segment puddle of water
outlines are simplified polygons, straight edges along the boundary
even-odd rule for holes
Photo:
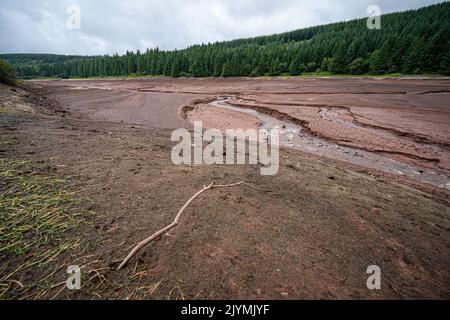
[[[433,171],[428,169],[413,166],[399,162],[387,156],[358,149],[344,146],[313,136],[306,132],[301,126],[288,122],[283,121],[249,108],[231,106],[226,102],[234,99],[231,97],[225,97],[208,104],[213,107],[226,109],[236,111],[254,116],[259,119],[261,128],[266,129],[280,129],[280,146],[295,149],[301,151],[342,161],[392,174],[406,176],[411,179],[420,181],[437,187],[450,189],[450,182],[448,178]],[[327,107],[320,110],[320,115],[324,118],[331,121],[336,120],[330,115]],[[352,124],[346,121],[345,125]]]

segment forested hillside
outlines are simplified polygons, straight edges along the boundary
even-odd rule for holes
[[[450,75],[450,2],[439,4],[416,10],[382,16],[380,30],[367,28],[367,19],[362,19],[308,28],[276,35],[193,46],[183,50],[167,51],[157,49],[149,49],[145,52],[129,52],[125,55],[101,56],[90,57],[72,56],[23,54],[0,55],[4,59],[15,66],[19,75],[24,78],[41,77],[87,77],[141,75],[151,75],[211,77],[278,75],[282,74],[297,75],[307,72],[326,71],[338,74],[380,74],[400,72],[410,74],[434,73]]]

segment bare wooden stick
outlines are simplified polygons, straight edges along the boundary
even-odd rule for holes
[[[213,183],[207,186],[204,186],[203,189],[198,192],[188,200],[184,206],[180,210],[172,223],[163,228],[141,242],[132,250],[119,266],[117,269],[118,270],[122,269],[136,253],[149,243],[163,234],[167,232],[177,226],[181,217],[183,213],[190,204],[199,196],[206,191],[216,188],[234,187],[235,186],[243,185],[257,190],[270,192],[270,190],[265,190],[257,188],[243,181],[232,184],[224,185],[216,185]]]
[[[244,185],[250,188],[261,191],[267,192],[271,192],[271,190],[264,189],[258,188],[252,185],[242,181],[237,183],[226,185],[215,185],[215,183],[212,187],[213,189],[215,188],[232,187],[242,185]]]

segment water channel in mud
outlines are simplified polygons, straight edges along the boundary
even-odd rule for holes
[[[208,104],[209,106],[241,112],[255,117],[259,119],[260,127],[267,130],[274,129],[280,129],[280,146],[294,149],[316,155],[347,162],[356,165],[374,169],[380,171],[391,174],[405,176],[412,179],[438,187],[450,189],[450,180],[445,176],[437,173],[427,168],[417,167],[404,163],[398,161],[386,155],[350,147],[340,145],[321,138],[316,137],[307,132],[302,126],[286,121],[278,119],[250,108],[232,106],[228,102],[232,101],[235,97],[222,97]],[[320,109],[321,116],[329,121],[334,121],[334,118],[328,114],[328,110]]]

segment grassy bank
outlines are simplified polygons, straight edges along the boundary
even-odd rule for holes
[[[50,280],[56,266],[58,257],[64,253],[79,246],[80,238],[70,236],[69,231],[85,224],[83,217],[85,213],[77,210],[77,194],[67,189],[67,179],[53,176],[45,171],[41,166],[25,160],[0,158],[0,299],[21,298],[26,297],[29,292],[35,293],[37,298],[51,289]]]

